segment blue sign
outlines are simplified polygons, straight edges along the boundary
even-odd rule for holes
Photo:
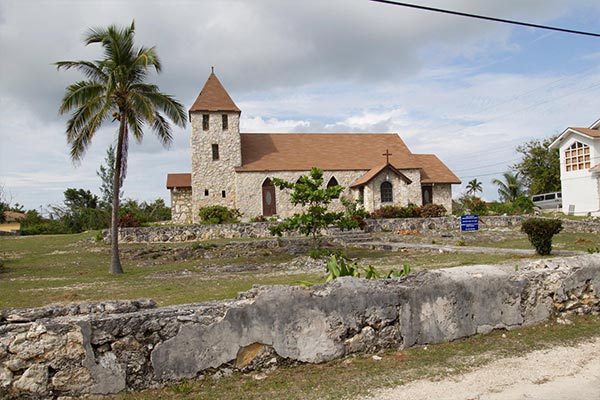
[[[465,215],[461,216],[461,230],[462,232],[469,231],[478,231],[478,224],[479,220],[478,215],[474,214],[472,215]]]

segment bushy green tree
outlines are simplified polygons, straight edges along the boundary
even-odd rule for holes
[[[145,126],[150,127],[164,146],[168,146],[172,141],[172,132],[169,120],[182,127],[186,125],[187,115],[182,105],[171,96],[162,93],[156,85],[146,82],[151,68],[160,73],[161,65],[154,47],[137,47],[134,43],[135,26],[133,22],[129,27],[120,28],[114,25],[104,28],[91,29],[84,38],[85,45],[100,44],[103,50],[103,57],[93,61],[62,61],[55,63],[58,69],[74,69],[83,73],[87,79],[68,86],[59,109],[60,114],[73,112],[67,123],[66,133],[68,142],[71,147],[71,159],[76,162],[81,160],[89,146],[95,134],[107,121],[118,122],[111,216],[111,258],[110,273],[123,273],[118,247],[118,225],[119,195],[126,173],[128,146],[130,135],[139,143],[143,138]]]
[[[270,228],[272,234],[281,236],[284,231],[297,231],[307,236],[311,235],[315,239],[321,230],[325,228],[330,224],[337,224],[344,213],[336,213],[328,211],[328,206],[332,200],[339,197],[344,188],[339,185],[335,185],[328,187],[324,186],[323,172],[320,168],[313,167],[308,175],[304,175],[294,182],[289,182],[274,177],[273,184],[280,189],[285,190],[290,190],[290,200],[293,205],[299,205],[303,207],[304,212],[295,214],[291,217],[285,219],[282,223]]]
[[[113,185],[115,169],[115,150],[113,145],[110,145],[106,152],[104,163],[100,165],[99,170],[95,173],[100,177],[101,181],[100,191],[101,193],[101,207],[110,210],[112,206],[113,192]],[[123,194],[122,189],[118,196],[120,204]]]
[[[497,179],[493,179],[492,183],[498,186],[498,193],[501,201],[508,202],[513,202],[522,196],[526,194],[524,186],[522,181],[518,172],[517,173],[505,172],[503,175],[504,181]]]
[[[513,169],[517,171],[522,178],[524,185],[528,188],[528,192],[532,195],[543,193],[561,191],[560,168],[560,161],[558,149],[550,149],[549,146],[558,136],[553,136],[544,140],[535,139],[525,143],[517,147],[516,151],[522,154],[522,158],[520,162],[514,165]]]
[[[562,221],[554,219],[532,218],[523,221],[521,229],[525,234],[526,233],[530,242],[534,247],[538,255],[548,255],[551,253],[552,245],[552,237],[562,231]]]

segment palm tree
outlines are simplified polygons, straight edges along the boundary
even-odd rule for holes
[[[158,86],[144,82],[153,67],[157,73],[161,71],[161,65],[154,48],[138,47],[134,45],[135,26],[133,21],[130,27],[120,28],[112,25],[107,28],[90,29],[84,39],[86,45],[97,43],[101,44],[104,54],[102,59],[93,61],[61,61],[56,63],[57,69],[74,69],[83,73],[87,79],[74,83],[67,87],[59,111],[61,115],[73,111],[67,123],[66,131],[67,141],[70,146],[70,155],[74,163],[81,161],[95,134],[103,124],[112,118],[112,122],[118,121],[117,141],[113,187],[111,229],[111,258],[110,273],[123,273],[118,248],[118,226],[119,194],[126,174],[129,133],[140,143],[143,138],[145,124],[150,127],[164,146],[168,147],[172,141],[171,125],[165,116],[178,126],[186,127],[186,114],[182,105],[172,97],[160,92]]]
[[[509,172],[503,173],[504,182],[498,179],[493,179],[492,183],[498,186],[498,193],[501,201],[506,202],[513,202],[519,197],[525,194],[524,186],[519,177],[519,172],[513,174]]]
[[[476,195],[477,192],[482,192],[482,183],[477,180],[477,178],[473,179],[474,180],[469,181],[466,187],[467,191],[467,195]]]

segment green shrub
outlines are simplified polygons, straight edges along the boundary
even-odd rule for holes
[[[440,217],[445,215],[447,211],[444,206],[436,204],[427,204],[422,206],[418,206],[410,203],[409,205],[402,207],[392,205],[388,205],[374,211],[369,217],[376,219],[389,218],[399,218]]]
[[[445,207],[441,205],[430,203],[431,204],[426,204],[422,206],[421,205],[420,212],[421,217],[427,218],[436,217],[441,217],[445,215],[447,211]]]
[[[231,209],[225,206],[216,205],[214,206],[209,206],[201,208],[200,207],[199,214],[202,224],[214,224],[235,223],[239,222],[239,218],[241,217],[241,213],[236,209]]]
[[[526,214],[531,214],[534,208],[533,204],[530,198],[526,196],[519,196],[515,201],[511,202],[507,202],[503,203],[497,202],[490,203],[488,207],[491,214],[495,214],[500,215],[505,214],[509,215]]]
[[[140,227],[141,225],[140,221],[137,218],[134,214],[130,214],[126,213],[126,214],[119,215],[117,224],[119,228]]]
[[[377,279],[381,278],[379,271],[371,265],[364,267],[359,266],[357,263],[350,263],[348,259],[341,255],[335,255],[334,253],[331,257],[326,266],[327,272],[326,283],[334,279],[345,276],[349,276],[361,278],[361,270],[365,279]],[[390,270],[388,274],[385,277],[386,279],[402,277],[408,275],[411,271],[410,266],[404,263],[402,270]]]
[[[344,215],[340,219],[337,225],[341,230],[350,230],[360,228],[358,229],[364,230],[366,226],[365,218],[369,215],[362,204],[358,201],[354,201],[343,197],[340,200],[344,206],[345,210]]]
[[[340,277],[347,276],[360,277],[360,273],[358,264],[354,263],[350,263],[343,257],[337,257],[334,255],[332,255],[326,266],[328,274],[327,273],[326,282],[327,282]]]
[[[553,219],[531,218],[523,221],[521,228],[522,232],[526,233],[530,242],[534,247],[536,251],[539,255],[546,255],[550,254],[552,247],[552,237],[563,229],[561,221]]]

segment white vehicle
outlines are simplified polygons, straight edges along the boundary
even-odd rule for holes
[[[554,192],[550,193],[540,194],[532,196],[532,201],[535,207],[542,209],[562,209],[562,196],[561,192]]]

